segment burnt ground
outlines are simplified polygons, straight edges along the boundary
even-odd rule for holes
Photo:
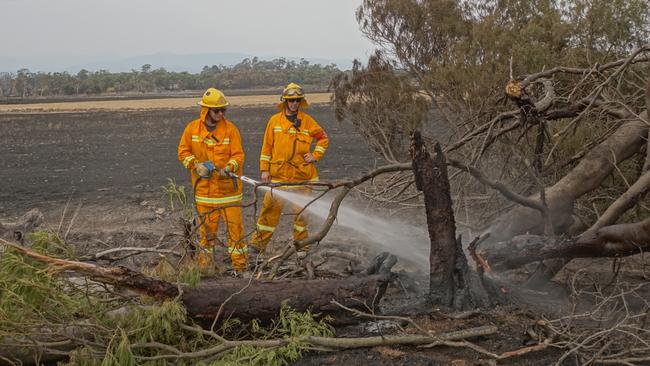
[[[89,204],[112,205],[105,200],[142,200],[158,196],[169,178],[174,179],[180,184],[188,182],[188,174],[176,158],[177,144],[183,129],[187,122],[197,117],[197,111],[159,110],[158,111],[54,113],[34,114],[0,114],[0,180],[0,211],[6,217],[33,207],[43,207],[43,203],[58,204],[69,199]],[[363,142],[347,125],[335,121],[328,107],[311,108],[312,115],[325,127],[332,141],[327,157],[318,165],[321,178],[326,179],[349,176],[372,167],[375,161]],[[273,110],[269,108],[231,108],[227,117],[236,123],[240,129],[246,154],[244,174],[258,177],[258,158],[266,121]]]
[[[181,231],[177,213],[171,211],[161,187],[171,179],[189,188],[188,174],[176,158],[177,142],[186,123],[197,116],[198,110],[157,110],[113,112],[94,111],[68,113],[0,114],[0,222],[13,221],[30,209],[38,207],[45,215],[45,226],[58,231],[82,251],[91,251],[120,245],[153,246],[162,234]],[[348,363],[386,365],[400,364],[421,365],[459,365],[490,364],[485,357],[465,349],[453,348],[417,349],[413,347],[380,347],[333,353],[313,353],[298,361],[300,365],[339,365]],[[380,163],[348,124],[336,121],[329,107],[312,107],[310,112],[327,131],[332,141],[326,157],[319,165],[320,178],[324,180],[356,176]],[[421,316],[417,321],[432,329],[447,331],[489,324],[499,325],[498,334],[479,340],[479,344],[497,353],[522,347],[524,329],[534,319],[522,309],[504,309],[464,321],[445,321],[433,316]],[[258,155],[266,122],[273,108],[233,108],[228,111],[228,118],[239,126],[247,156],[243,173],[258,178]],[[498,364],[548,364],[559,355],[554,351],[549,350],[502,361]],[[394,328],[372,332],[365,327],[340,328],[337,334],[347,336],[374,335],[395,332]],[[411,215],[411,223],[416,225],[425,221],[419,211],[412,210],[401,215]],[[248,231],[254,224],[253,211],[245,210],[245,224]],[[333,242],[349,246],[352,239],[339,235]],[[387,296],[400,296],[404,289],[397,286]],[[285,224],[284,232],[276,235],[280,240],[290,235]],[[415,286],[426,288],[426,284],[415,282]],[[251,192],[247,186],[246,197],[250,198]],[[367,203],[357,198],[359,204]]]
[[[146,111],[15,114],[0,114],[0,220],[12,220],[32,208],[37,208],[44,212],[48,222],[59,224],[61,220],[72,219],[75,211],[80,207],[70,230],[107,230],[112,229],[141,231],[155,228],[164,229],[169,207],[161,187],[171,179],[191,191],[188,174],[176,158],[178,140],[187,122],[195,118],[198,112],[194,110],[155,110]],[[332,141],[327,157],[318,165],[321,179],[353,176],[375,165],[375,160],[361,139],[345,124],[335,121],[329,107],[315,107],[310,109],[315,118],[322,123]],[[264,129],[272,108],[231,108],[227,117],[239,126],[246,153],[244,174],[258,178],[258,159]],[[66,216],[62,212],[67,205]],[[247,187],[248,196],[251,190]]]

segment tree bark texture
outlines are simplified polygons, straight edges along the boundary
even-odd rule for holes
[[[350,313],[333,304],[332,299],[348,307],[366,310],[374,307],[383,295],[390,280],[390,272],[367,276],[353,276],[345,279],[325,280],[253,280],[248,284],[249,280],[241,279],[226,280],[202,285],[198,288],[185,290],[181,299],[191,317],[200,322],[212,322],[219,313],[220,319],[232,317],[245,321],[256,319],[267,321],[275,318],[279,314],[282,303],[286,302],[291,308],[301,312],[308,310],[323,315],[329,315],[339,322],[349,322]]]
[[[634,155],[645,144],[648,133],[648,125],[640,119],[635,119],[624,123],[608,138],[588,152],[578,165],[554,185],[546,189],[546,201],[549,208],[549,216],[552,220],[556,233],[563,233],[572,223],[571,213],[576,199],[598,187],[607,176],[614,170],[616,165]],[[491,227],[488,231],[490,235],[486,242],[499,242],[506,241],[515,236],[528,233],[533,234],[543,234],[543,221],[540,213],[536,210],[526,207],[518,206],[500,217]],[[647,120],[648,112],[643,112],[640,117]],[[530,197],[538,200],[539,194],[537,193]]]
[[[650,247],[650,218],[640,222],[628,224],[619,224],[602,227],[594,231],[589,231],[575,239],[558,239],[533,235],[523,235],[517,236],[507,241],[482,246],[479,251],[482,257],[487,260],[493,270],[500,271],[512,269],[537,261],[558,258],[569,260],[575,258],[604,257],[620,257],[632,255],[647,251]]]
[[[432,303],[460,310],[484,305],[488,302],[488,297],[475,272],[470,271],[460,241],[456,239],[456,230],[448,177],[446,159],[439,144],[434,145],[435,157],[431,157],[418,131],[413,131],[411,138],[411,146],[410,150],[417,189],[423,192],[428,230],[431,244],[430,257],[430,272],[429,295]]]

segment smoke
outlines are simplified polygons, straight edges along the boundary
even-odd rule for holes
[[[336,221],[330,230],[330,234],[335,233],[350,239],[350,242],[358,243],[376,251],[387,251],[414,265],[420,270],[427,271],[429,266],[429,242],[427,233],[420,228],[392,218],[388,220],[366,210],[359,209],[344,201],[339,207]],[[315,195],[310,195],[287,191],[274,189],[273,195],[290,203],[302,207],[309,205],[305,211],[312,223],[317,221],[312,218],[318,218],[322,223],[327,218],[333,198],[337,191],[335,190],[309,204],[314,199]],[[268,190],[268,187],[259,187],[263,189]]]

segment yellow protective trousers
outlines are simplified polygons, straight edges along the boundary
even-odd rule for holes
[[[301,194],[309,194],[312,190],[307,187],[293,187],[289,188],[275,189],[266,192],[263,200],[263,204],[257,224],[256,230],[250,243],[256,246],[262,252],[265,250],[269,242],[272,237],[281,215],[285,204],[285,200],[281,199],[277,191],[282,190],[289,192]],[[308,237],[307,220],[304,212],[299,215],[296,214],[304,208],[290,203],[291,211],[294,215],[293,235],[294,240],[302,240]],[[308,246],[301,249],[304,250],[309,250]]]
[[[218,241],[217,236],[220,218],[226,224],[227,232],[227,242],[228,252],[234,269],[242,271],[247,268],[248,249],[243,237],[243,233],[242,210],[240,206],[236,206],[221,208],[217,206],[197,205],[197,210],[199,214],[199,224],[200,244],[203,250],[199,254],[198,262],[200,267],[206,267],[212,263],[214,245],[225,245]]]

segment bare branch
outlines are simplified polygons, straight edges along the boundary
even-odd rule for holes
[[[650,61],[650,57],[645,57],[635,58],[639,53],[650,50],[650,45],[646,45],[633,51],[630,57],[625,58],[601,65],[596,64],[593,68],[586,69],[582,68],[575,68],[559,66],[541,72],[528,75],[521,82],[522,87],[526,87],[533,82],[541,78],[549,78],[559,73],[563,73],[581,75],[589,74],[595,70],[600,73],[619,66],[624,66],[631,63],[641,63]]]
[[[467,172],[480,182],[498,191],[506,198],[523,206],[535,209],[543,213],[547,211],[548,208],[535,199],[529,198],[516,193],[506,187],[503,183],[490,180],[481,172],[477,169],[461,163],[453,159],[448,159],[449,165]]]

